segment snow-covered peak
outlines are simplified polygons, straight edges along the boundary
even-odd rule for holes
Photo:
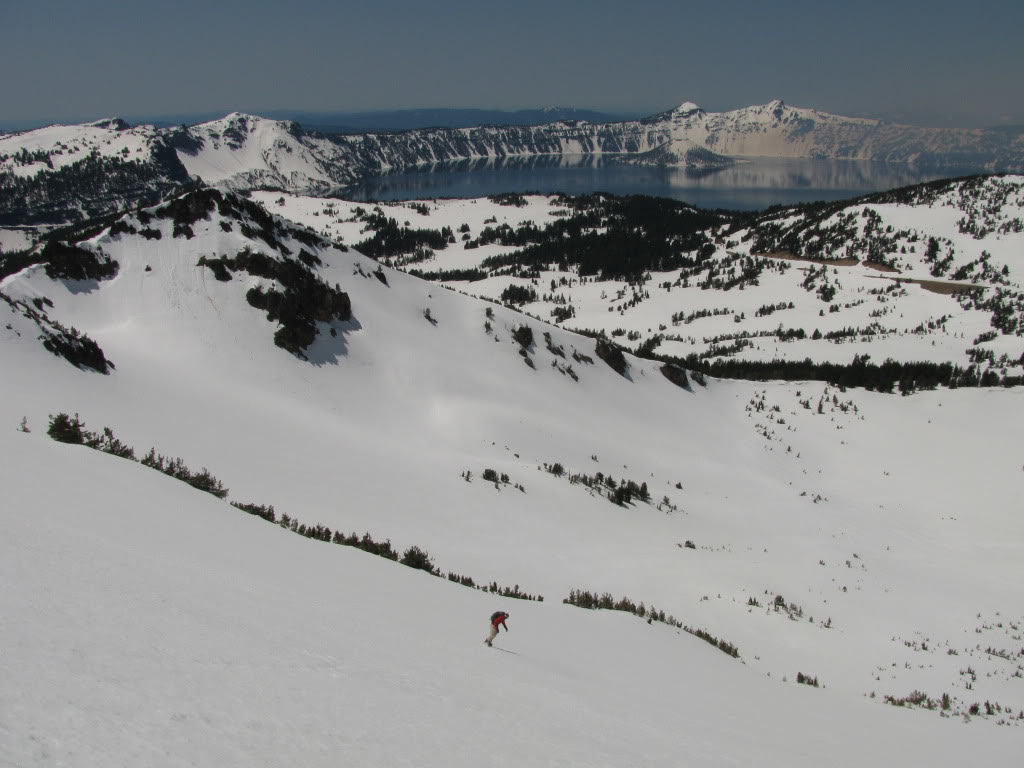
[[[782,118],[786,111],[786,104],[780,99],[774,99],[766,105],[766,110],[770,115],[776,119],[782,119]]]
[[[91,127],[107,129],[117,131],[121,131],[129,129],[129,124],[123,119],[119,117],[110,117],[101,119],[84,124]]]
[[[225,117],[192,127],[188,132],[196,142],[190,149],[179,151],[179,158],[190,175],[197,176],[210,184],[225,184],[230,187],[249,188],[256,186],[271,186],[321,191],[337,183],[329,170],[325,168],[320,150],[325,144],[316,140],[304,141],[296,122],[276,120],[239,112],[232,112]]]
[[[220,118],[196,125],[193,129],[201,131],[206,130],[220,131],[228,129],[251,131],[264,126],[282,126],[287,127],[291,123],[271,119],[243,112],[235,111]]]
[[[251,123],[254,123],[262,119],[255,116],[240,112],[231,112],[223,117],[208,121],[193,127],[198,130],[208,129],[219,130],[229,126],[245,126]]]
[[[786,112],[789,112],[792,108],[788,107],[783,100],[776,98],[764,104],[754,105],[729,112],[723,114],[723,116],[735,116],[738,120],[747,121],[778,120],[782,118]]]
[[[681,104],[672,111],[672,114],[676,116],[688,116],[694,113],[703,113],[704,111],[700,106],[693,102],[688,101]]]

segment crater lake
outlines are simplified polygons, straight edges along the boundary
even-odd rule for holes
[[[599,191],[622,195],[639,194],[678,199],[699,207],[738,210],[757,210],[772,206],[826,200],[839,200],[927,181],[986,172],[980,168],[921,168],[906,164],[850,160],[774,158],[739,159],[733,166],[710,170],[642,166],[624,163],[613,157],[583,156],[541,156],[537,157],[469,160],[430,165],[376,177],[338,191],[342,198],[363,201],[388,201],[439,198],[473,198],[505,193],[549,193],[584,194]]]

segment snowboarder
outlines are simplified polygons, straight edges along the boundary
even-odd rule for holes
[[[492,642],[499,632],[499,627],[504,627],[507,633],[508,628],[505,622],[509,615],[506,611],[497,611],[490,616],[490,633],[485,641],[485,645],[492,646]]]

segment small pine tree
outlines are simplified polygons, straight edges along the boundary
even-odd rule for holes
[[[414,545],[405,551],[400,561],[404,565],[431,573],[435,573],[435,567],[429,554],[424,550]]]
[[[76,413],[74,417],[70,417],[65,413],[60,413],[55,416],[51,415],[47,432],[48,436],[57,441],[74,444],[83,444],[85,440],[83,426]]]
[[[104,427],[102,435],[96,435],[93,440],[89,440],[90,446],[95,448],[103,452],[131,460],[135,460],[135,450],[115,437],[112,431],[109,427]]]
[[[531,328],[525,324],[519,326],[512,334],[514,340],[521,345],[524,350],[533,345],[534,341],[533,333]]]

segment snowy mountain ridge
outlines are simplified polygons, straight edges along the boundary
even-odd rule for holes
[[[565,121],[536,126],[486,126],[454,129],[440,128],[383,133],[323,134],[302,130],[297,124],[237,113],[194,126],[173,128],[129,127],[114,118],[80,126],[56,126],[0,137],[0,188],[11,196],[0,216],[5,223],[16,224],[56,217],[49,204],[64,186],[75,183],[77,163],[102,161],[125,175],[111,192],[140,201],[167,189],[157,184],[192,179],[242,190],[272,188],[299,194],[328,195],[365,178],[399,170],[456,160],[546,156],[606,156],[633,163],[707,168],[722,167],[739,157],[791,157],[855,159],[920,164],[935,168],[984,167],[995,171],[1024,169],[1024,138],[998,131],[919,128],[790,107],[777,99],[767,104],[710,114],[689,101],[670,111],[641,120],[594,124],[583,121]],[[112,210],[111,201],[93,191],[95,213]],[[67,179],[56,175],[63,168]]]
[[[955,153],[983,149],[979,142],[996,138],[981,130],[930,129],[886,124],[878,120],[844,117],[811,109],[791,107],[778,100],[722,113],[708,113],[689,101],[670,111],[641,121],[589,125],[584,121],[560,122],[534,127],[488,127],[457,129],[422,129],[394,134],[366,134],[350,137],[330,137],[334,143],[360,156],[378,155],[378,173],[449,160],[541,154],[606,154],[642,159],[653,150],[669,151],[678,157],[668,165],[687,165],[686,149],[704,149],[728,157],[793,157],[867,159],[888,162],[919,162],[931,157],[938,164],[955,163]],[[237,124],[255,120],[263,131],[263,119],[234,113],[221,120],[193,127],[200,136],[225,130],[238,135]],[[992,170],[1022,169],[1024,143],[1019,139],[1009,148],[1018,153],[1016,162],[993,158]],[[274,121],[276,133],[298,134],[297,126]],[[293,185],[281,187],[287,191],[306,191]],[[334,179],[335,185],[350,183],[350,179]],[[216,183],[217,178],[202,178],[207,183]],[[940,161],[938,155],[951,155]]]

